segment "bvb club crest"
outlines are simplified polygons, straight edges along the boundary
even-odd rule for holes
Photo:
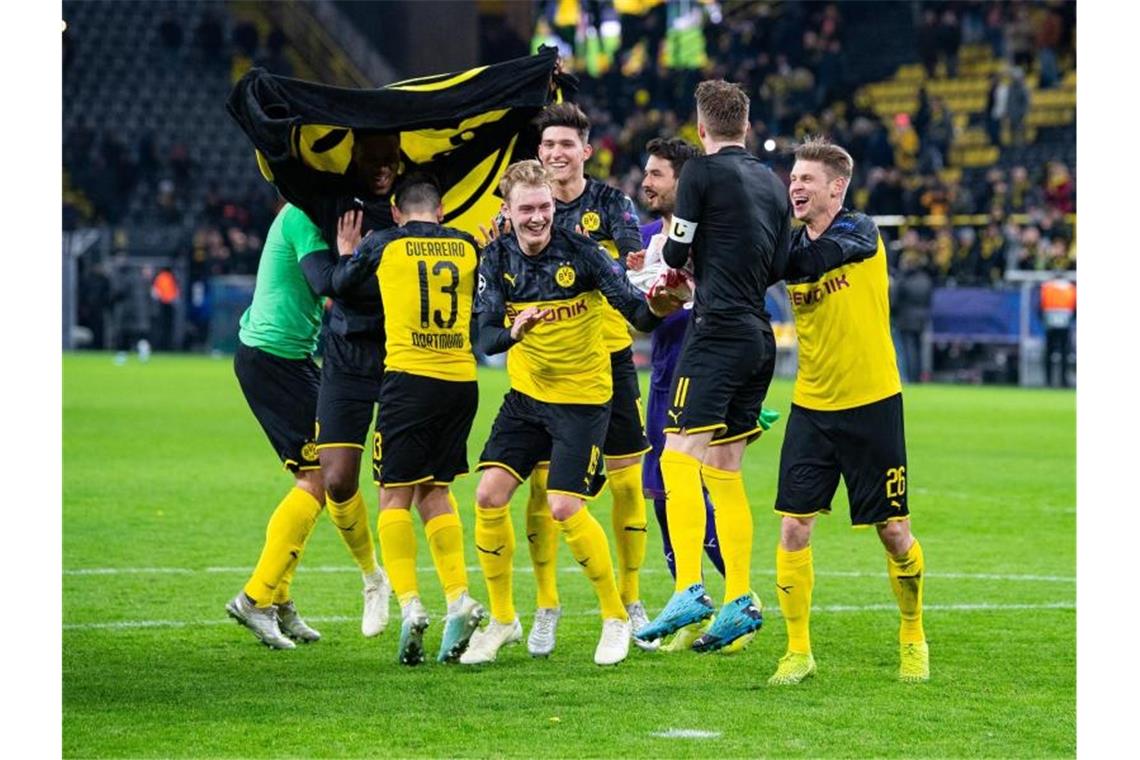
[[[601,222],[599,214],[594,211],[587,211],[582,217],[580,223],[583,230],[588,233],[591,233],[599,229]]]
[[[308,462],[317,461],[318,455],[316,444],[312,442],[308,442],[303,447],[301,453],[304,460]]]
[[[558,285],[564,288],[570,287],[574,284],[576,277],[574,269],[568,264],[562,264],[555,273],[555,278]]]

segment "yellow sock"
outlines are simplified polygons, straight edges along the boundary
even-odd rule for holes
[[[273,512],[266,529],[266,540],[254,571],[243,590],[258,607],[267,607],[273,603],[276,590],[281,580],[297,563],[321,510],[321,504],[312,495],[300,488],[294,487],[286,495]]]
[[[378,530],[383,564],[389,578],[392,588],[402,605],[419,595],[416,571],[416,542],[410,510],[399,508],[381,509],[378,521]]]
[[[647,540],[647,518],[645,501],[642,490],[642,466],[640,462],[608,472],[608,478],[613,497],[612,524],[614,533],[619,593],[624,605],[632,604],[640,599],[639,571],[645,557]]]
[[[724,600],[727,603],[751,592],[750,563],[753,544],[753,525],[751,512],[740,471],[728,471],[704,465],[702,469],[703,478],[714,506],[718,540],[720,544],[725,570],[725,585]]]
[[[922,601],[924,562],[922,548],[916,538],[908,551],[897,557],[888,554],[888,573],[892,589],[896,597],[900,611],[901,617],[899,636],[900,643],[922,643],[925,639],[922,618]]]
[[[533,470],[530,479],[530,491],[526,511],[526,532],[537,590],[536,597],[536,606],[540,608],[556,608],[560,606],[557,582],[558,527],[551,514],[547,498],[547,485],[548,469],[544,467]]]
[[[449,489],[448,492],[448,500],[452,512],[455,516],[461,529],[462,529],[462,521],[460,511],[459,504],[455,496]]]
[[[284,604],[290,601],[292,597],[291,592],[291,584],[301,557],[299,556],[291,562],[274,590],[272,601],[274,605]],[[303,555],[303,551],[299,554]]]
[[[463,536],[457,514],[441,514],[431,519],[425,524],[424,529],[438,577],[444,589],[448,604],[454,603],[468,589],[468,582],[464,556]]]
[[[579,511],[559,524],[575,559],[582,568],[594,587],[599,600],[603,619],[614,618],[626,620],[628,616],[614,581],[612,564],[607,540],[603,528],[584,505]]]
[[[376,559],[368,514],[361,494],[358,489],[351,498],[344,502],[336,502],[326,493],[329,516],[336,527],[350,553],[364,574],[372,574],[377,568]]]
[[[492,617],[502,623],[511,623],[517,616],[513,603],[512,580],[512,564],[515,547],[515,535],[509,512],[509,505],[490,508],[476,508],[475,542],[480,565],[483,572],[487,588]]]
[[[676,573],[675,590],[681,591],[696,583],[702,582],[701,565],[706,524],[706,517],[701,477],[701,462],[687,454],[667,449],[661,455],[660,462],[666,493],[666,512],[671,540],[674,552]]]
[[[788,551],[778,544],[776,555],[776,595],[779,600],[782,615],[785,621],[788,637],[788,651],[806,654],[811,652],[809,625],[812,591],[814,583],[814,572],[812,550],[810,546],[798,551]]]

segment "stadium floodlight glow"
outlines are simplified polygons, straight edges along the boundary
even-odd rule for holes
[[[774,139],[768,138],[764,143],[764,149],[768,152],[773,152],[776,148],[776,143]]]

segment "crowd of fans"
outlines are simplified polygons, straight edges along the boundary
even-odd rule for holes
[[[595,153],[587,170],[621,188],[640,205],[644,147],[651,138],[673,134],[697,142],[692,91],[701,78],[725,78],[743,84],[753,102],[749,147],[784,175],[790,168],[789,146],[809,134],[826,134],[850,151],[858,167],[846,203],[870,214],[907,219],[881,225],[895,270],[922,270],[935,284],[996,285],[1017,270],[1075,269],[1076,250],[1072,216],[1075,211],[1074,168],[1060,160],[1028,165],[1000,161],[987,171],[954,176],[947,171],[957,127],[950,105],[921,87],[916,110],[885,123],[856,98],[850,56],[860,56],[869,43],[850,32],[843,5],[814,3],[662,4],[621,15],[627,4],[584,2],[570,24],[557,11],[566,4],[542,4],[535,44],[557,44],[581,84],[578,99],[592,119]],[[181,242],[173,252],[194,325],[194,300],[211,276],[255,273],[262,241],[278,203],[269,184],[253,180],[246,188],[223,187],[204,173],[185,144],[162,142],[149,130],[130,145],[115,133],[85,121],[64,136],[64,230],[91,225],[145,224],[181,228]],[[1056,87],[1075,44],[1072,4],[1031,2],[997,3],[975,1],[922,4],[915,22],[915,51],[930,80],[956,76],[960,51],[963,44],[986,44],[1009,66],[993,76],[980,126],[1001,148],[1022,145],[1031,101],[1025,72],[1034,71],[1040,88]],[[263,39],[255,25],[235,19],[227,25],[209,12],[190,30],[173,13],[155,21],[161,55],[229,68],[231,80],[255,63],[284,74],[291,73],[284,36],[276,29]],[[602,18],[620,24],[620,41],[582,47],[583,31]],[[64,39],[65,76],[74,43]],[[114,277],[114,267],[104,267],[99,275]]]

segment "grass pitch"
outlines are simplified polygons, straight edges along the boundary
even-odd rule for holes
[[[592,590],[563,546],[560,551],[563,616],[557,651],[549,660],[531,660],[522,646],[505,649],[495,665],[476,669],[430,664],[410,670],[394,662],[398,623],[374,640],[359,635],[360,578],[328,519],[320,520],[293,585],[298,606],[325,638],[290,652],[269,652],[225,616],[222,605],[240,588],[258,556],[268,515],[290,484],[240,394],[229,360],[161,356],[116,367],[108,355],[68,355],[64,357],[63,752],[68,757],[472,756],[553,756],[1050,757],[1075,755],[1075,396],[1071,392],[939,386],[905,389],[912,522],[927,555],[926,628],[931,648],[932,680],[923,686],[897,683],[897,610],[887,582],[884,555],[872,531],[850,529],[842,489],[830,517],[821,517],[815,535],[816,581],[811,635],[820,672],[799,687],[773,689],[764,685],[787,641],[773,589],[777,517],[771,512],[783,422],[748,450],[745,475],[757,524],[752,578],[766,606],[766,625],[750,648],[738,655],[646,654],[635,649],[618,668],[598,669],[591,661],[600,626]],[[653,517],[641,589],[652,617],[672,592]],[[507,384],[504,372],[480,370],[481,407],[468,445],[474,464]],[[420,586],[434,621],[426,643],[438,646],[443,602],[420,531]],[[534,587],[524,541],[516,554],[515,596],[525,627],[531,621]],[[474,476],[455,486],[463,511],[469,566],[477,565],[472,545]],[[777,380],[766,403],[787,415],[792,384]],[[513,501],[516,532],[521,538],[525,485]],[[609,495],[592,507],[608,532]],[[719,600],[721,580],[706,562],[711,595]],[[487,600],[478,569],[470,572],[473,594]],[[377,503],[369,482],[365,501]]]

